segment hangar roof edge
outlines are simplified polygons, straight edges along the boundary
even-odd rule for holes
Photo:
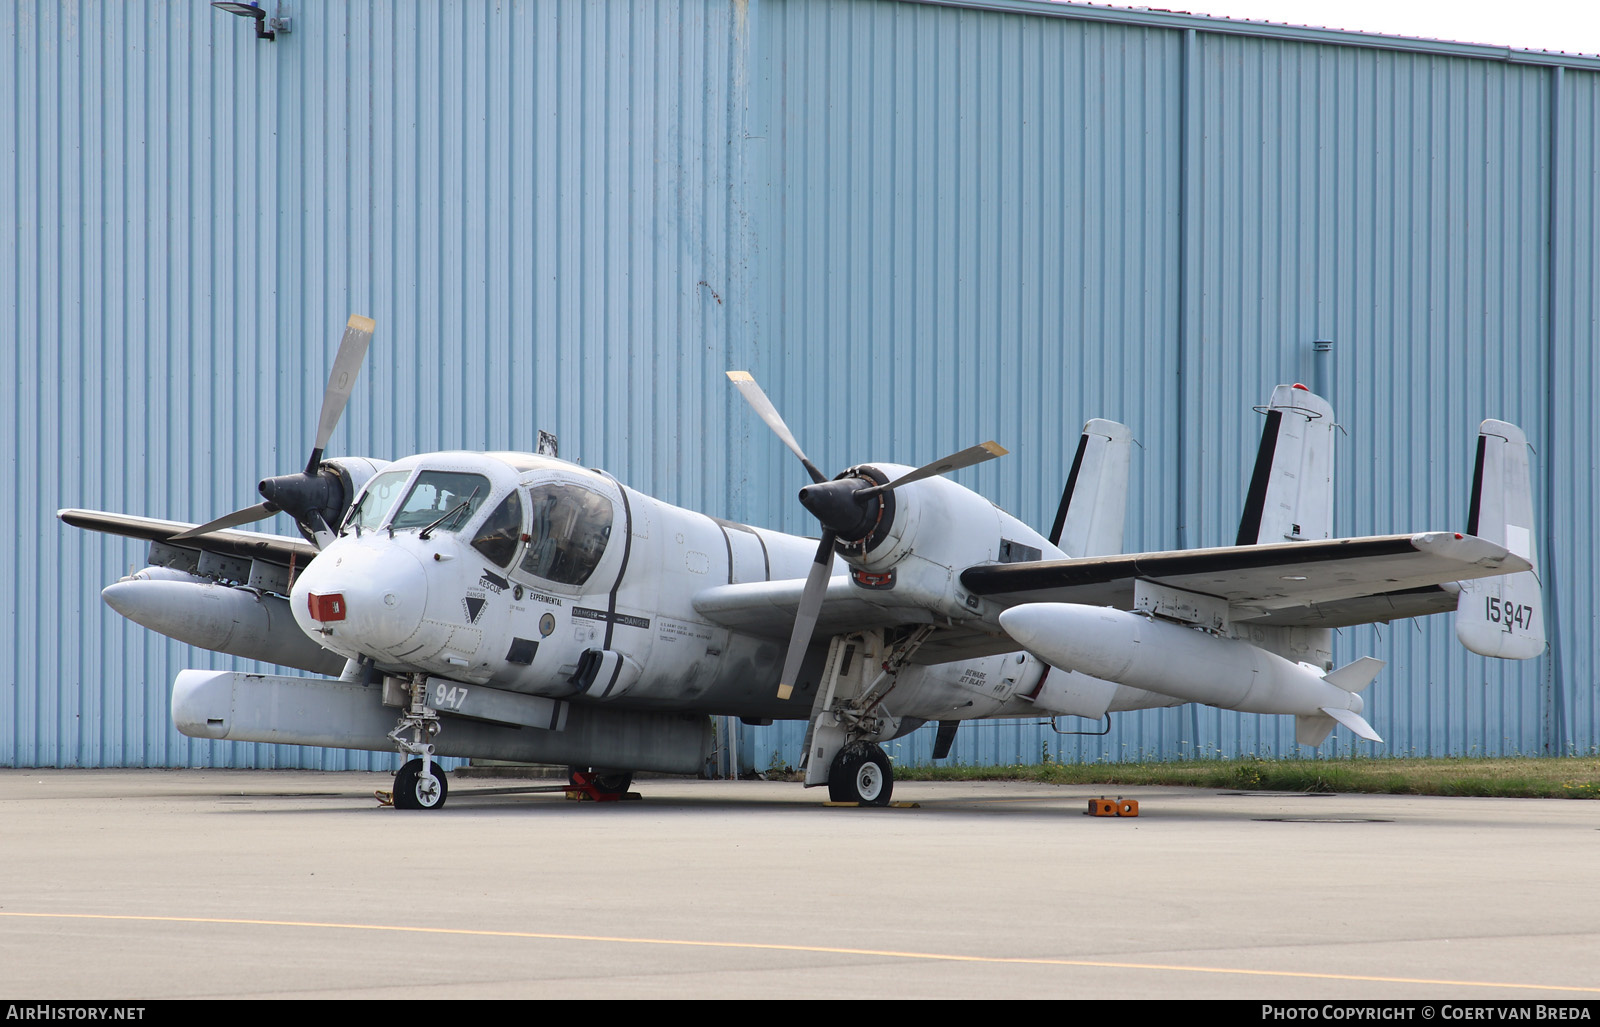
[[[1303,26],[1276,22],[1248,20],[1151,8],[1147,9],[1037,0],[901,0],[901,2],[1151,27],[1344,46],[1383,49],[1510,63],[1600,71],[1600,56],[1382,34],[1370,32]]]

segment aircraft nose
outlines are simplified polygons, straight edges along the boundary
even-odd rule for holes
[[[390,650],[413,635],[421,624],[427,601],[427,577],[419,559],[398,546],[376,549],[358,545],[332,548],[318,557],[296,582],[291,599],[294,615],[304,630],[368,651]]]

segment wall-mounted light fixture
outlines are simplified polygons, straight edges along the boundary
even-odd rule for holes
[[[212,6],[220,10],[236,15],[254,19],[256,38],[274,42],[278,31],[287,34],[290,30],[290,18],[282,16],[276,16],[271,19],[269,30],[266,13],[257,2],[235,2],[235,0],[213,0]]]

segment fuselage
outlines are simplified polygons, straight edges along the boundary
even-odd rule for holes
[[[441,453],[406,458],[389,465],[369,482],[330,544],[293,584],[291,603],[297,623],[317,643],[346,657],[369,659],[387,674],[417,673],[528,694],[636,708],[780,719],[809,717],[816,684],[782,701],[775,694],[785,641],[732,630],[697,613],[693,597],[712,586],[803,578],[815,554],[816,540],[725,521],[663,502],[628,488],[606,474],[540,455]],[[1035,711],[1025,698],[1037,685],[1045,666],[1030,654],[1015,652],[945,664],[905,667],[896,690],[896,715],[920,720],[1029,715]],[[1050,545],[1017,522],[1005,531],[1043,548]],[[1013,519],[985,503],[995,518]],[[812,647],[819,664],[824,643]]]

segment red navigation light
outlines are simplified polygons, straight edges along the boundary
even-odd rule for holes
[[[321,595],[314,593],[308,593],[308,606],[311,617],[316,620],[324,622],[341,621],[345,619],[346,611],[344,596],[338,593],[327,595]]]
[[[1306,385],[1299,383],[1294,383],[1292,386],[1293,389],[1304,391],[1310,391]]]

